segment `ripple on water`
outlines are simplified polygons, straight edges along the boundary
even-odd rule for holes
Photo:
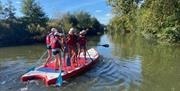
[[[98,90],[105,91],[111,91],[109,90],[115,91],[123,89],[129,89],[130,85],[131,84],[135,85],[138,89],[141,83],[142,78],[141,73],[141,60],[139,58],[135,58],[130,60],[123,61],[125,60],[110,58],[104,58],[102,62],[101,62],[93,69],[88,73],[86,74],[90,75],[96,79],[93,84],[91,89],[98,91]]]
[[[1,91],[16,91],[16,89],[20,89],[18,88],[22,86],[22,84],[20,84],[20,77],[24,71],[25,66],[23,62],[24,61],[19,60],[17,61],[10,61],[2,62],[0,68],[0,69],[4,69],[2,70],[0,70],[0,78],[1,86],[0,84]]]
[[[0,70],[0,85],[1,83],[0,87],[2,91],[35,91],[35,89],[46,91],[59,91],[60,89],[63,91],[89,91],[118,91],[122,89],[128,89],[133,83],[137,88],[141,83],[142,78],[141,75],[141,63],[140,59],[134,58],[135,59],[124,60],[112,58],[100,58],[100,62],[89,71],[82,75],[71,80],[66,82],[63,87],[59,88],[52,87],[46,88],[43,83],[44,82],[39,81],[35,82],[30,82],[27,84],[22,84],[20,81],[20,76],[25,72],[26,66],[27,64],[22,61],[23,60],[14,61],[2,62],[0,68],[4,70]]]

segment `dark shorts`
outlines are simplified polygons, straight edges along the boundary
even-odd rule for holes
[[[52,46],[48,45],[46,46],[49,51],[51,48],[51,47]]]
[[[66,52],[68,52],[68,47],[66,45],[64,48],[65,53]]]
[[[86,46],[84,45],[80,45],[80,49],[86,49]]]
[[[75,52],[78,53],[78,47],[75,47]]]
[[[52,50],[52,54],[55,55],[61,52],[59,51],[61,50]]]

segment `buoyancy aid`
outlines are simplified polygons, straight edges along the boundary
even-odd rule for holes
[[[52,44],[51,45],[52,49],[61,48],[61,45],[60,38],[56,36],[52,39]]]
[[[53,33],[51,33],[47,35],[46,38],[46,44],[49,45],[50,45],[52,40],[54,37]]]
[[[67,38],[67,44],[72,46],[75,45],[76,41],[76,36],[75,35],[71,35],[69,34]]]
[[[80,36],[78,42],[80,45],[86,45],[87,41],[87,38],[84,36]]]

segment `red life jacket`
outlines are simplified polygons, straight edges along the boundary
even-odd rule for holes
[[[60,38],[55,36],[55,38],[53,38],[52,43],[51,45],[52,49],[61,48],[61,43],[59,43],[60,39]]]
[[[84,36],[80,36],[82,37],[79,37],[78,43],[81,45],[86,45],[87,41],[86,37]]]
[[[68,35],[67,40],[67,44],[72,46],[75,45],[76,41],[76,36],[74,35]]]
[[[46,44],[48,45],[52,42],[50,40],[50,36],[48,34],[46,37]]]
[[[47,35],[46,38],[46,44],[49,45],[51,44],[51,41],[54,37],[53,33],[51,33]]]

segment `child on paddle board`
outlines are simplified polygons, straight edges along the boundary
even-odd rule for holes
[[[75,34],[75,31],[77,31],[73,28],[72,27],[68,33],[67,39],[68,51],[68,55],[74,64],[75,62],[76,64],[76,57],[75,59],[76,55],[76,48],[75,48],[77,45],[77,38]]]
[[[48,66],[47,65],[52,59],[52,55],[51,44],[52,40],[54,37],[54,33],[58,31],[57,30],[56,28],[52,28],[50,33],[46,36],[46,42],[48,53],[48,58],[47,58],[45,63],[44,66]]]
[[[68,53],[68,48],[66,38],[64,34],[63,34],[61,38],[61,39],[63,46],[63,54],[64,58],[63,62],[64,68],[66,65],[66,58],[67,60],[66,56]]]
[[[79,48],[78,55],[79,59],[80,57],[80,53],[83,52],[85,60],[86,60],[86,48],[87,40],[86,35],[85,37],[86,32],[87,31],[83,30],[79,33],[78,45],[79,43],[79,47],[78,50]]]
[[[61,54],[62,49],[63,45],[62,46],[61,38],[60,38],[62,35],[62,33],[57,32],[53,35],[55,35],[54,39],[52,41],[52,52],[55,57],[55,63],[56,61],[55,68],[57,70],[59,70],[62,65]]]

